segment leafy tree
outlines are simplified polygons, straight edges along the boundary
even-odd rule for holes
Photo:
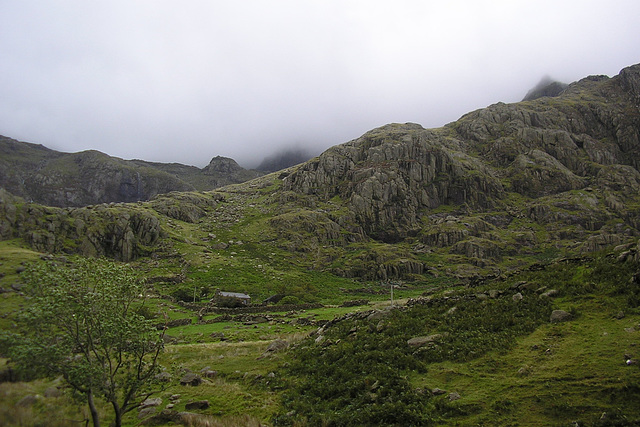
[[[18,316],[16,330],[3,336],[8,345],[7,353],[20,368],[38,374],[61,376],[79,396],[86,399],[94,426],[99,426],[100,420],[93,398],[102,398],[113,407],[116,427],[122,424],[122,416],[152,394],[156,375],[159,371],[158,357],[163,348],[163,336],[143,314],[145,289],[130,267],[102,260],[77,259],[72,265],[58,266],[52,263],[39,263],[24,272],[28,286],[24,289],[29,297],[29,305]]]

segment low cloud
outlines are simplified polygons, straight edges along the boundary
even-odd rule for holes
[[[635,41],[640,38],[636,17],[640,15],[640,2],[617,0],[604,4],[591,0],[559,2],[543,1],[530,5],[505,1],[488,2],[358,1],[322,2],[276,1],[217,2],[193,1],[180,4],[167,0],[91,2],[13,1],[0,3],[0,50],[3,55],[0,77],[0,134],[69,152],[96,149],[113,156],[205,166],[213,156],[222,155],[236,159],[241,165],[253,165],[274,151],[297,144],[315,152],[357,137],[370,129],[391,122],[417,122],[426,127],[440,127],[467,112],[499,101],[516,103],[546,74],[567,83],[591,74],[616,75],[621,68],[639,62]]]

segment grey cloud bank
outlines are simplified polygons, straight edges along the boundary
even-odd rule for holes
[[[318,151],[354,138],[375,127],[391,122],[417,122],[426,127],[440,127],[467,112],[499,101],[518,102],[545,74],[567,83],[592,74],[616,75],[621,68],[639,62],[640,2],[633,0],[591,1],[371,1],[174,1],[160,0],[86,2],[6,0],[0,3],[0,134],[67,152],[96,149],[117,157],[190,164],[202,167],[215,155],[228,156],[249,167],[277,149],[291,145],[307,146]]]

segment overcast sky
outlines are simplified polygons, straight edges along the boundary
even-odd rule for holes
[[[593,74],[616,75],[622,68],[640,62],[640,0],[542,0],[530,1],[508,0],[391,0],[387,1],[321,0],[201,0],[103,0],[0,0],[0,134],[66,152],[96,149],[116,157],[189,164],[203,168],[215,155],[229,156],[248,168],[281,147],[300,145],[320,150],[351,140],[373,128],[392,122],[416,122],[428,128],[439,127],[468,112],[498,102],[517,102],[545,75],[568,83]]]

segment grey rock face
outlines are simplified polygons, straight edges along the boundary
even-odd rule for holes
[[[465,115],[457,121],[439,129],[427,130],[416,124],[390,124],[371,131],[354,140],[332,148],[308,162],[240,189],[246,195],[257,189],[265,190],[277,181],[269,201],[283,205],[286,209],[270,211],[265,223],[280,248],[317,261],[313,268],[325,268],[332,274],[369,280],[412,279],[443,268],[427,264],[428,252],[466,265],[455,273],[463,278],[480,268],[491,268],[506,258],[547,249],[589,252],[637,240],[640,230],[640,65],[625,68],[617,77],[591,76],[567,86],[560,95],[512,104],[498,103]],[[194,223],[211,214],[219,201],[211,195],[192,192],[160,196],[141,207],[104,205],[75,209],[56,210],[17,200],[4,190],[0,190],[0,238],[24,238],[36,250],[51,252],[64,250],[85,255],[108,256],[127,261],[150,252],[163,235],[158,216]],[[132,197],[151,194],[143,173],[102,165],[104,169],[117,176],[117,188]],[[212,182],[218,173],[240,171],[231,159],[215,158],[201,176]],[[59,160],[63,157],[42,147],[30,147],[41,156]],[[100,154],[88,153],[79,162],[100,164]],[[238,222],[242,214],[229,209],[223,221]],[[352,246],[359,248],[342,263],[332,263]],[[41,188],[53,184],[55,179],[42,172]],[[211,248],[227,249],[228,243],[211,240]],[[178,167],[164,166],[162,170],[191,174]],[[234,198],[228,193],[226,206],[233,206]]]
[[[142,247],[154,244],[160,237],[162,232],[158,218],[149,212],[125,206],[100,205],[89,207],[65,210],[32,204],[25,204],[18,199],[0,190],[0,239],[23,237],[35,250],[52,253],[63,251],[70,240],[74,242],[75,251],[86,256],[106,256],[125,261],[130,261],[141,254]]]
[[[462,152],[459,141],[446,139],[441,132],[426,130],[415,124],[392,124],[369,132],[357,140],[332,148],[318,158],[307,163],[284,179],[285,189],[316,195],[323,200],[338,196],[347,200],[355,220],[367,234],[385,241],[392,241],[403,238],[410,232],[419,228],[419,213],[426,209],[437,207],[444,203],[467,203],[473,206],[486,207],[490,205],[490,196],[502,193],[502,185],[493,172],[476,159]]]

